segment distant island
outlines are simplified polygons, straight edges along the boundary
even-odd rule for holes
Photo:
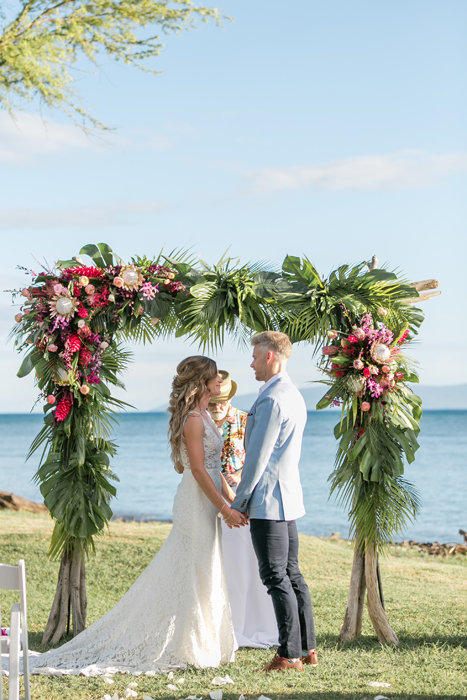
[[[411,386],[416,394],[420,396],[422,400],[422,405],[424,410],[467,410],[467,384],[438,386],[431,385],[413,384]],[[300,391],[304,397],[308,411],[312,411],[316,409],[316,404],[324,394],[326,387],[322,385],[300,387]],[[236,396],[233,400],[233,404],[238,408],[242,410],[248,410],[256,399],[257,394],[245,394]],[[156,412],[164,412],[168,406],[163,405],[153,409]]]

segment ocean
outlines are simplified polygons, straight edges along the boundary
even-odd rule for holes
[[[410,539],[425,542],[461,542],[460,528],[467,530],[466,487],[467,411],[425,411],[422,418],[419,449],[414,463],[406,467],[405,477],[417,487],[422,501],[421,511],[416,521],[395,537],[396,541]],[[162,413],[133,413],[121,415],[113,438],[120,447],[111,467],[121,480],[117,485],[117,496],[111,504],[115,516],[148,520],[171,520],[173,498],[180,478],[171,465],[167,441],[167,416]],[[343,537],[348,537],[348,523],[345,510],[333,498],[329,499],[328,477],[333,468],[337,444],[333,436],[333,428],[341,414],[336,411],[320,412],[310,411],[303,443],[301,469],[306,515],[297,521],[299,532],[322,536],[338,533]],[[42,425],[42,416],[35,414],[1,414],[0,419],[0,489],[36,501],[42,500],[39,488],[33,479],[38,463],[38,454],[26,462],[25,458],[30,444]]]

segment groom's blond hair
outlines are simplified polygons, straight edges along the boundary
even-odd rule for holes
[[[262,348],[267,351],[273,351],[278,358],[282,360],[288,360],[292,353],[292,345],[289,338],[285,333],[274,331],[265,331],[256,335],[251,338],[251,344]]]

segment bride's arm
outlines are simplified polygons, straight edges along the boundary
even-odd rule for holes
[[[230,505],[233,501],[235,497],[235,493],[230,486],[226,480],[223,474],[221,474],[222,484],[222,492],[221,490],[222,495]]]
[[[237,526],[243,524],[244,518],[239,519],[237,515],[243,515],[236,511],[232,511],[219,492],[205,467],[205,460],[203,439],[204,431],[204,425],[201,417],[192,415],[186,420],[183,432],[191,470],[195,479],[207,497],[219,511],[229,525]]]

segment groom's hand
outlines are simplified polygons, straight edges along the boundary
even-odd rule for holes
[[[228,515],[225,519],[226,524],[230,528],[235,527],[239,527],[245,525],[248,521],[247,516],[236,509],[230,508]]]

